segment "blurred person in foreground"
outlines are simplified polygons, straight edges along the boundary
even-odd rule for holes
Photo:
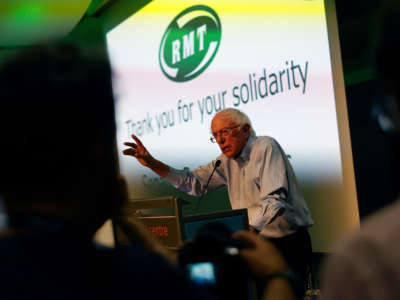
[[[164,253],[164,249],[152,241],[140,224],[131,223],[132,230],[142,242],[113,249],[99,246],[92,242],[93,235],[103,223],[117,213],[118,207],[124,200],[124,183],[119,179],[115,148],[115,127],[110,68],[107,59],[92,52],[88,53],[71,45],[46,45],[27,49],[0,67],[0,126],[1,130],[0,149],[0,190],[8,220],[7,226],[0,234],[0,299],[120,299],[125,296],[140,299],[208,299],[210,295],[201,289],[195,289],[179,271],[153,250]]]
[[[395,300],[400,299],[400,241],[399,237],[400,225],[400,200],[382,209],[362,222],[360,231],[354,234],[338,245],[332,256],[327,262],[324,268],[323,277],[322,296],[324,300],[342,299],[369,300],[376,299]],[[400,62],[399,58],[400,52],[400,37],[398,33],[400,29],[400,4],[395,4],[383,13],[383,30],[381,36],[381,42],[377,55],[377,70],[386,94],[390,99],[392,104],[387,116],[392,124],[391,134],[400,141],[400,128],[398,120],[400,119]]]
[[[165,249],[153,239],[142,225],[134,221],[127,225],[132,239],[138,242],[128,246],[120,246],[114,249],[97,245],[92,241],[93,235],[106,220],[112,217],[123,224],[123,219],[119,217],[119,206],[126,200],[125,185],[119,176],[115,150],[115,126],[110,67],[107,61],[101,56],[85,52],[72,45],[58,45],[37,46],[26,50],[0,67],[0,126],[1,130],[0,149],[0,195],[3,200],[8,221],[7,227],[0,232],[0,299],[119,299],[123,298],[148,299],[214,299],[207,291],[192,284],[168,259]],[[294,290],[286,275],[287,265],[277,250],[253,233],[237,233],[236,238],[247,240],[249,247],[241,251],[242,257],[246,260],[253,275],[266,280],[263,299],[295,299]]]

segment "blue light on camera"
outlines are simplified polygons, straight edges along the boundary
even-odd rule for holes
[[[208,262],[198,262],[200,263],[188,264],[187,267],[189,274],[189,278],[197,284],[200,285],[211,285],[216,283],[215,272],[215,268],[213,264],[214,263]]]

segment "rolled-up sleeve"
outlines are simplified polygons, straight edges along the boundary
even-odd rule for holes
[[[205,190],[205,186],[214,168],[215,162],[214,161],[206,165],[197,168],[193,171],[185,170],[178,170],[170,167],[169,171],[167,175],[164,179],[170,183],[176,188],[191,195],[200,196]],[[226,184],[226,180],[222,173],[217,169],[213,175],[208,185],[207,192],[215,189]]]
[[[253,212],[249,208],[249,215],[253,215],[253,226],[259,230],[265,225],[271,223],[281,209],[286,209],[288,205],[287,199],[288,193],[288,182],[285,158],[285,154],[276,141],[272,140],[271,145],[265,150],[261,159],[259,178],[260,178],[260,198],[261,206],[257,207],[258,212]]]
[[[250,225],[260,231],[265,225],[270,223],[277,215],[281,209],[286,209],[286,205],[284,201],[279,196],[275,195],[271,195],[266,199],[262,200],[261,206],[257,206],[248,208],[249,219],[252,221]]]

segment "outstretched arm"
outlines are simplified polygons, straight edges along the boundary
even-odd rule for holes
[[[168,181],[170,183],[176,188],[192,195],[199,195],[204,192],[204,186],[209,178],[212,171],[215,165],[215,161],[203,166],[197,168],[192,172],[181,170],[176,170],[153,157],[144,146],[140,140],[135,135],[131,135],[135,142],[125,142],[124,145],[128,146],[128,149],[123,150],[123,154],[135,157],[140,164],[149,168],[161,177]],[[226,183],[226,179],[217,171],[210,182],[208,190],[212,190]]]
[[[162,162],[154,158],[148,151],[141,142],[136,136],[132,134],[131,136],[136,143],[130,142],[125,142],[124,145],[131,147],[122,151],[124,155],[132,156],[136,158],[140,164],[149,168],[161,177],[165,177],[168,174],[170,167]]]

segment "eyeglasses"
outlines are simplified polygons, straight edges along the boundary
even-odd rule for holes
[[[217,138],[218,136],[223,137],[227,137],[231,134],[233,129],[240,127],[242,126],[240,125],[239,125],[232,127],[223,129],[221,130],[211,137],[210,136],[210,140],[212,143],[216,143],[217,142]]]

